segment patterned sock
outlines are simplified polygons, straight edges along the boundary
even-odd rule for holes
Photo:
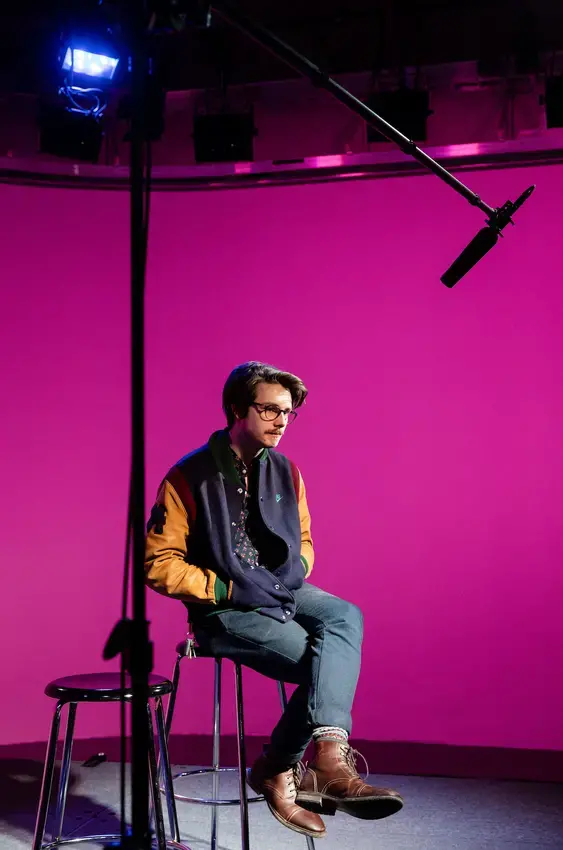
[[[347,731],[339,727],[327,726],[321,726],[315,728],[312,733],[314,741],[324,740],[341,741],[347,744],[348,740],[348,735]]]

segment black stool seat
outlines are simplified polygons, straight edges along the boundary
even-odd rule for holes
[[[130,676],[126,675],[125,680],[125,692],[121,687],[121,673],[105,672],[103,673],[81,674],[59,678],[50,682],[45,689],[45,695],[64,702],[103,702],[120,700],[123,695],[125,699],[132,699],[132,692]],[[164,677],[152,673],[149,677],[149,694],[151,698],[169,694],[172,690],[172,682]]]
[[[104,703],[124,699],[130,701],[133,696],[130,678],[127,674],[122,678],[121,672],[103,672],[62,677],[51,681],[44,690],[46,695],[57,700],[48,743],[32,850],[50,850],[83,841],[104,842],[104,846],[112,846],[121,841],[121,836],[116,834],[83,836],[79,838],[64,835],[64,822],[70,774],[75,724],[79,703],[89,702]],[[168,752],[164,713],[162,703],[163,696],[173,694],[173,685],[170,679],[151,673],[148,683],[148,697],[146,701],[146,720],[148,728],[149,787],[151,792],[152,804],[149,821],[153,823],[159,850],[190,850],[181,842]],[[49,842],[45,843],[45,835],[51,799],[58,739],[63,711],[67,714],[66,728],[56,806]],[[166,836],[159,785],[160,775],[163,781],[163,791],[166,799],[171,837]],[[158,742],[158,761],[153,715],[156,719],[156,730]]]

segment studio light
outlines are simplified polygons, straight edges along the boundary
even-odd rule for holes
[[[114,33],[106,27],[101,27],[96,31],[94,27],[91,32],[85,33],[82,28],[73,30],[61,38],[59,53],[59,77],[62,84],[69,86],[86,86],[95,84],[103,88],[108,88],[115,85],[119,78],[123,78],[122,66],[127,64],[120,61],[124,49]]]
[[[51,95],[44,95],[40,102],[38,117],[39,131],[39,148],[41,152],[85,162],[97,163],[99,157],[104,136],[103,115],[108,104],[109,90],[117,84],[123,64],[120,60],[120,50],[112,32],[107,26],[101,25],[92,29],[96,34],[74,31],[61,38],[57,64],[58,85]]]
[[[86,50],[69,46],[64,56],[62,67],[63,71],[71,71],[74,75],[107,80],[112,80],[119,62],[119,58],[91,52]]]

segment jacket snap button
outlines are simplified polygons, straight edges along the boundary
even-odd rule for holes
[[[236,527],[236,523],[234,522],[232,522],[232,527]]]
[[[282,620],[286,620],[286,619],[285,615],[282,615]]]
[[[274,587],[276,590],[280,589],[280,585],[279,584],[275,584]]]
[[[238,491],[239,494],[242,494],[243,493],[243,489],[241,488],[239,488]]]

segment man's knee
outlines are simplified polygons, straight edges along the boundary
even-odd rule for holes
[[[344,625],[351,630],[360,635],[363,635],[363,615],[361,609],[356,605],[343,599],[336,597],[332,597],[330,608],[330,615],[332,620]]]
[[[363,635],[364,620],[362,611],[358,606],[352,603],[348,603],[347,620],[351,626],[359,635]]]

